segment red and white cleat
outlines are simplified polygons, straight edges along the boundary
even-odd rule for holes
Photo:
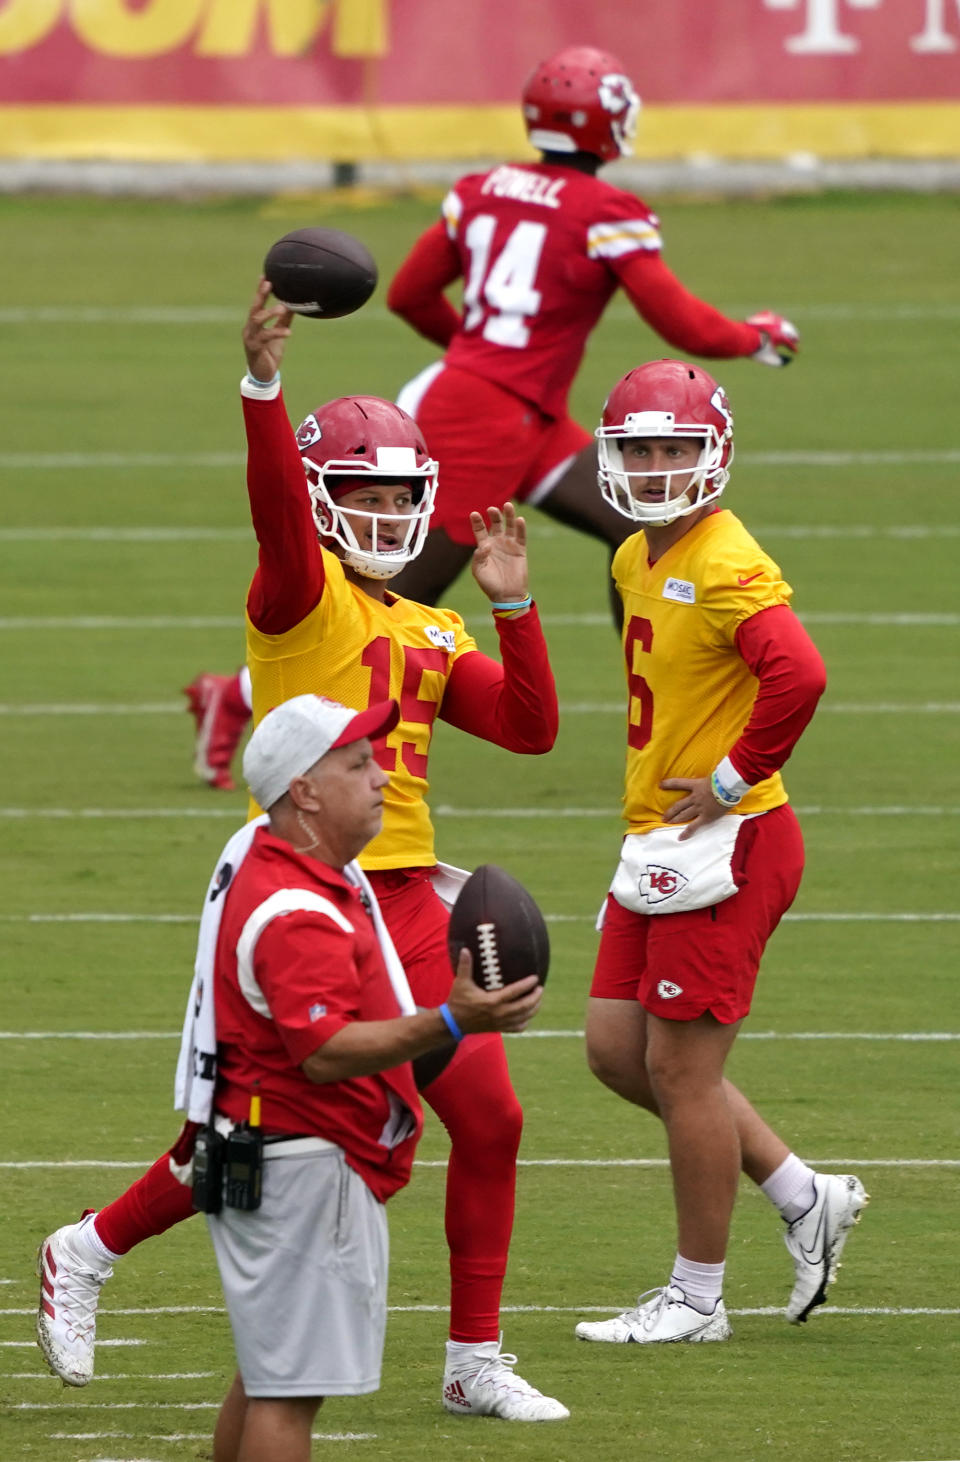
[[[41,1291],[37,1325],[38,1344],[52,1372],[66,1384],[75,1387],[85,1386],[93,1377],[96,1315],[101,1287],[114,1271],[108,1263],[96,1268],[75,1251],[72,1241],[79,1228],[78,1223],[62,1227],[44,1240],[38,1251],[38,1274],[41,1280]]]

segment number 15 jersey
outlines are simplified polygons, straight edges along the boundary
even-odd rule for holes
[[[324,574],[323,594],[313,610],[295,627],[281,635],[264,635],[247,619],[247,655],[251,673],[255,724],[273,707],[297,695],[318,692],[351,707],[362,708],[386,698],[397,698],[401,710],[399,724],[376,747],[378,762],[391,777],[385,792],[384,829],[363,851],[362,864],[365,870],[428,865],[435,861],[433,829],[426,800],[428,750],[453,663],[477,646],[456,612],[426,606],[388,594],[386,602],[380,602],[346,579],[342,564],[332,553],[322,550]]]

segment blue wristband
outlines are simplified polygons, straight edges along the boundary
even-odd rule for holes
[[[261,389],[265,389],[276,384],[280,377],[279,371],[276,372],[270,381],[262,381],[255,378],[248,370],[247,375],[247,380],[253,386]]]
[[[491,601],[491,608],[495,611],[512,611],[524,609],[530,607],[532,603],[532,596],[528,595],[525,599],[517,601],[503,602],[495,602]]]
[[[447,1004],[443,1003],[439,1008],[439,1012],[452,1038],[458,1043],[464,1038],[464,1033],[460,1028],[452,1014]]]

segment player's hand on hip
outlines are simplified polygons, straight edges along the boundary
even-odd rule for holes
[[[672,824],[689,823],[680,836],[680,841],[687,840],[700,828],[724,815],[725,810],[717,801],[712,792],[709,778],[667,778],[658,783],[662,790],[679,791],[684,794],[669,810],[664,816],[665,821]]]
[[[271,288],[269,281],[261,277],[242,332],[242,337],[249,375],[257,381],[270,382],[279,370],[290,331],[294,314],[275,301],[268,305]]]
[[[492,602],[517,602],[528,597],[528,568],[526,550],[526,527],[524,519],[518,516],[514,505],[508,501],[502,508],[492,506],[487,509],[487,522],[480,512],[471,512],[470,520],[477,544],[472,561],[472,572],[479,586]]]
[[[761,337],[761,345],[750,357],[757,362],[772,367],[781,367],[790,364],[799,350],[799,331],[788,319],[770,311],[762,311],[749,317],[746,323],[757,329]]]
[[[539,1008],[543,992],[538,976],[534,974],[495,990],[484,990],[474,982],[472,975],[472,957],[469,950],[463,949],[459,957],[456,975],[445,1003],[464,1034],[488,1031],[517,1032],[524,1030]]]

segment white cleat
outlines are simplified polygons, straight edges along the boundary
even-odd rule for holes
[[[88,1260],[79,1256],[70,1242],[80,1225],[72,1224],[61,1228],[44,1240],[38,1251],[37,1272],[41,1280],[41,1293],[37,1324],[37,1341],[51,1371],[68,1386],[84,1387],[93,1378],[96,1314],[101,1285],[113,1274],[112,1266],[92,1267]]]
[[[443,1407],[450,1413],[465,1416],[490,1416],[509,1421],[534,1422],[560,1420],[570,1417],[568,1409],[555,1399],[546,1396],[513,1372],[518,1357],[500,1351],[498,1341],[477,1346],[471,1357],[455,1368],[448,1368],[444,1374],[442,1397]]]
[[[825,1301],[827,1286],[835,1281],[841,1254],[850,1230],[857,1223],[869,1199],[859,1179],[851,1175],[816,1175],[814,1179],[815,1201],[806,1213],[789,1225],[784,1236],[786,1245],[794,1261],[796,1280],[786,1310],[786,1318],[793,1324],[805,1322],[810,1312]]]
[[[612,1343],[690,1343],[728,1340],[732,1333],[723,1301],[719,1299],[711,1314],[704,1314],[688,1304],[682,1290],[673,1284],[660,1289],[649,1291],[639,1297],[636,1307],[606,1321],[581,1322],[576,1325],[575,1334],[581,1340]]]

